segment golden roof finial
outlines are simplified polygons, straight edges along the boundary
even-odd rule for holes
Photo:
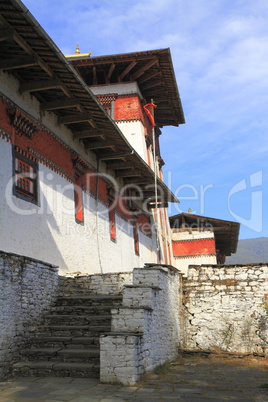
[[[79,44],[76,44],[76,49],[75,54],[69,55],[65,55],[66,58],[81,58],[90,57],[90,56],[92,52],[85,53],[81,54],[80,52],[80,48]]]

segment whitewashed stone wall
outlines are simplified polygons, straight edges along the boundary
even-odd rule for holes
[[[122,293],[123,287],[127,284],[132,284],[133,272],[125,272],[123,273],[97,274],[96,275],[80,276],[78,275],[73,277],[67,276],[59,276],[59,295],[71,295],[77,293],[77,291],[87,291],[92,294],[111,295],[117,295]]]
[[[173,359],[177,356],[180,336],[179,331],[179,314],[181,279],[181,274],[174,267],[160,266],[135,268],[133,272],[133,285],[126,285],[123,291],[123,306],[112,310],[112,334],[101,335],[100,342],[101,349],[100,358],[100,377],[102,382],[114,383],[133,384],[145,373],[164,363]]]
[[[16,358],[17,353],[20,346],[35,329],[42,319],[45,313],[49,311],[52,305],[55,300],[58,282],[58,273],[56,267],[40,261],[34,260],[21,256],[0,251],[0,378],[8,372],[9,366]]]
[[[206,265],[189,267],[188,277],[183,279],[183,306],[184,318],[182,330],[183,339],[182,344],[183,349],[198,350],[205,350],[214,352],[249,353],[265,354],[268,344],[268,320],[263,301],[268,297],[268,268],[266,263],[258,265],[238,266],[220,266]]]

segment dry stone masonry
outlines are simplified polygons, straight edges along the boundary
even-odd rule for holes
[[[34,331],[46,312],[48,312],[55,301],[58,283],[58,271],[56,267],[37,260],[30,259],[25,257],[7,253],[0,251],[0,377],[4,375],[8,370],[11,363],[15,360],[21,345],[30,335]]]
[[[113,383],[134,384],[143,374],[176,357],[179,349],[198,351],[267,355],[268,347],[268,264],[238,266],[210,265],[190,266],[186,278],[174,267],[165,265],[145,264],[144,268],[135,268],[133,272],[86,275],[59,276],[55,266],[14,254],[0,252],[0,378],[13,370],[17,373],[40,375],[65,375],[86,377],[99,374],[102,382]]]
[[[112,333],[100,337],[100,377],[102,382],[133,384],[145,373],[164,363],[173,359],[177,356],[180,336],[179,331],[179,314],[181,275],[175,268],[166,266],[152,266],[148,265],[143,268],[136,268],[133,272],[133,285],[126,286],[123,290],[123,306],[112,310]]]
[[[81,275],[76,273],[72,276],[59,276],[59,290],[58,294],[67,296],[77,292],[78,291],[84,292],[87,291],[92,294],[113,295],[117,295],[122,293],[123,287],[127,284],[132,284],[133,276],[132,272],[124,272],[120,273],[112,273],[89,275]]]
[[[224,351],[234,353],[250,353],[265,354],[268,344],[268,329],[267,312],[264,304],[268,294],[268,268],[266,264],[239,266],[219,266],[213,265],[189,266],[188,277],[183,279],[183,309],[182,348],[193,350],[206,350],[214,352]]]

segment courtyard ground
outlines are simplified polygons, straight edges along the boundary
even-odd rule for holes
[[[0,402],[61,402],[65,401],[80,402],[145,401],[187,401],[191,402],[214,401],[268,401],[268,359],[247,358],[209,357],[186,356],[178,358],[171,363],[161,367],[146,376],[137,385],[129,387],[118,385],[101,384],[98,380],[92,379],[56,378],[17,378],[0,382]]]

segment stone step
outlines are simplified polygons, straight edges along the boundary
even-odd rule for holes
[[[79,337],[79,336],[83,337],[84,336],[89,337],[98,335],[102,333],[111,331],[111,325],[94,325],[96,326],[88,325],[44,325],[39,327],[41,332],[40,335],[45,336],[50,336],[48,335],[56,336]]]
[[[83,378],[84,377],[99,378],[100,348],[99,336],[103,333],[111,332],[111,309],[116,308],[122,305],[122,295],[93,295],[86,292],[76,292],[76,293],[70,296],[62,296],[58,297],[56,304],[46,316],[42,325],[39,326],[36,336],[31,339],[25,349],[21,351],[21,356],[23,361],[14,365],[12,375],[15,376],[42,376]]]
[[[78,347],[90,347],[99,347],[99,336],[83,337],[60,336],[43,336],[39,335],[31,339],[31,347],[57,347],[62,348],[67,347],[65,348]]]
[[[46,317],[43,324],[46,326],[53,326],[57,325],[66,326],[66,325],[73,326],[77,325],[78,326],[90,326],[94,327],[103,326],[111,327],[111,317],[106,317],[102,316],[96,317],[82,316],[76,315],[78,316],[70,316],[66,315],[56,316],[57,315],[50,317]]]
[[[74,362],[82,362],[93,363],[95,364],[99,362],[100,351],[99,348],[92,348],[74,349],[62,348],[64,349],[56,348],[35,348],[31,347],[33,348],[28,348],[21,351],[21,353],[27,360],[32,361],[41,361]]]
[[[98,305],[91,306],[83,305],[59,305],[52,308],[50,312],[51,315],[56,314],[73,314],[71,313],[80,314],[91,314],[93,315],[97,313],[100,315],[101,314],[109,314],[111,310],[111,309],[119,307],[120,306],[115,306],[111,304],[110,305],[106,305],[102,306]]]
[[[15,376],[22,377],[34,376],[41,377],[62,377],[85,378],[99,378],[99,364],[90,363],[64,362],[40,361],[37,362],[33,361],[23,361],[13,365],[13,369],[12,374],[14,378]]]
[[[60,322],[61,320],[64,321],[70,321],[70,323],[75,322],[75,321],[82,322],[83,320],[89,322],[93,322],[97,321],[107,322],[111,321],[111,314],[109,315],[101,315],[93,314],[95,315],[85,314],[47,314],[45,318],[46,321],[51,321],[51,322],[55,321]]]
[[[77,305],[98,306],[104,306],[111,305],[111,303],[114,307],[116,305],[120,305],[122,302],[122,296],[114,296],[108,295],[101,296],[95,295],[87,296],[79,295],[75,295],[73,296],[64,296],[58,297],[56,302],[56,306],[72,305]]]

